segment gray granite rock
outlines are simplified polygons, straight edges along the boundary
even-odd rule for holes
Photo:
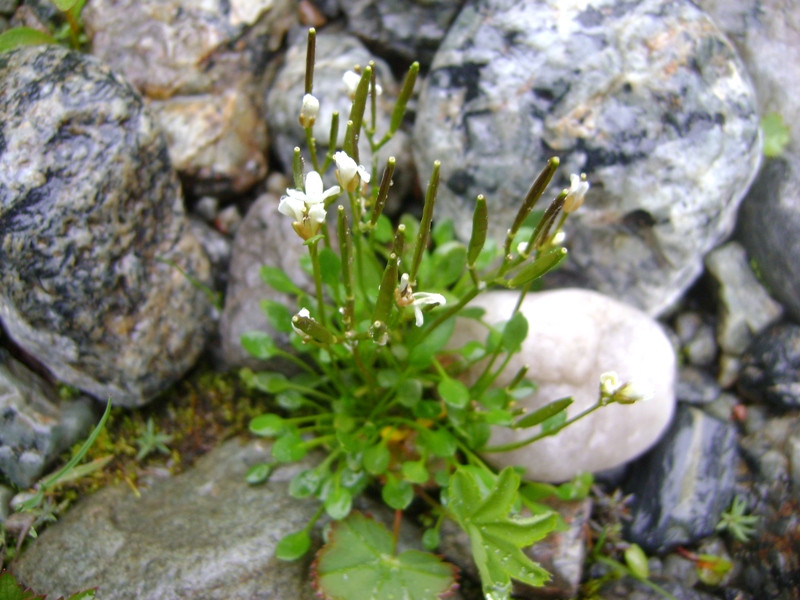
[[[91,51],[127,79],[150,100],[153,111],[166,134],[171,160],[196,194],[242,192],[265,177],[267,168],[266,153],[268,141],[263,112],[263,97],[274,70],[273,59],[281,46],[286,31],[296,20],[296,3],[292,0],[174,0],[168,1],[99,0],[88,4],[83,12],[85,28],[91,40]]]
[[[738,388],[747,397],[756,401],[767,402],[779,408],[797,408],[800,404],[800,326],[787,323],[772,326],[756,338],[743,356]]]
[[[718,398],[721,392],[720,387],[714,378],[707,372],[692,366],[683,366],[678,371],[678,376],[675,387],[675,393],[678,400],[690,404],[699,405],[711,403]]]
[[[423,181],[434,159],[442,160],[442,184],[439,189],[439,215],[452,217],[462,238],[469,236],[473,200],[479,192],[487,196],[495,236],[503,235],[532,181],[550,156],[560,156],[563,167],[545,196],[549,198],[567,184],[570,173],[586,172],[592,185],[584,205],[567,224],[567,244],[573,252],[560,279],[599,289],[656,315],[672,304],[702,271],[702,256],[732,230],[737,207],[759,165],[761,144],[753,90],[732,47],[708,17],[688,1],[647,0],[633,4],[617,0],[565,5],[555,0],[531,3],[514,0],[476,0],[466,3],[437,54],[421,94],[414,136],[414,151]]]
[[[226,369],[246,366],[256,369],[264,369],[267,364],[252,357],[241,346],[241,336],[250,331],[265,331],[275,336],[280,346],[289,347],[289,336],[273,331],[260,304],[262,300],[272,300],[284,304],[291,310],[298,310],[302,307],[293,306],[289,295],[277,292],[265,284],[260,275],[261,267],[265,265],[282,268],[290,277],[295,284],[306,290],[313,290],[313,280],[299,266],[299,259],[308,251],[291,226],[291,220],[278,213],[278,196],[264,193],[251,207],[238,230],[233,245],[225,303],[220,322],[220,345],[217,351],[218,360]],[[283,369],[288,366],[280,362],[273,362],[272,367]]]
[[[19,0],[0,0],[0,14],[8,16],[12,15],[16,9],[19,3]]]
[[[139,94],[95,59],[57,46],[36,46],[0,55],[0,265],[0,319],[11,338],[63,381],[105,401],[110,395],[118,405],[133,406],[144,404],[192,367],[203,346],[208,331],[210,306],[205,297],[181,273],[156,259],[169,259],[200,281],[208,281],[209,262],[187,227],[179,181],[170,164],[163,138]]]
[[[317,34],[315,71],[313,93],[320,103],[319,114],[313,127],[313,134],[317,141],[317,150],[320,157],[327,151],[332,113],[338,110],[340,117],[338,147],[342,145],[351,104],[342,76],[358,64],[363,68],[371,61],[375,60],[377,80],[383,91],[377,100],[377,131],[375,141],[379,140],[388,129],[397,91],[397,85],[387,63],[371,54],[357,38],[342,32],[327,30]],[[278,159],[283,165],[286,172],[290,172],[294,148],[299,146],[303,151],[303,156],[307,157],[305,134],[298,121],[304,90],[306,37],[298,37],[287,50],[285,62],[272,85],[267,98],[267,118],[272,138],[272,146]],[[396,167],[389,202],[398,201],[410,189],[415,175],[408,134],[401,128],[390,142],[377,152],[378,174],[382,173],[388,157],[396,157]],[[359,143],[359,162],[371,170],[372,156],[366,135],[362,133]],[[371,119],[369,105],[365,114],[365,123]],[[331,185],[336,182],[332,174],[326,177]],[[306,159],[306,171],[312,169],[311,162]]]
[[[771,324],[780,319],[783,313],[783,307],[771,298],[757,280],[750,266],[744,248],[736,242],[730,242],[715,249],[705,257],[706,268],[718,285],[718,295],[720,319],[717,329],[717,339],[722,350],[733,355],[739,355],[745,350],[754,337]]]
[[[196,598],[228,600],[232,598],[299,600],[315,597],[306,573],[312,556],[295,562],[281,562],[273,554],[278,539],[303,527],[315,512],[317,501],[293,499],[287,492],[289,481],[300,469],[312,466],[304,463],[276,469],[268,485],[251,487],[243,479],[248,466],[271,459],[266,444],[242,445],[235,439],[201,459],[194,468],[175,478],[154,484],[150,489],[141,489],[142,497],[138,499],[126,485],[103,489],[68,512],[58,523],[44,531],[15,564],[14,573],[20,581],[38,591],[56,597],[88,587],[98,586],[98,596],[106,600],[137,598]]]
[[[734,493],[736,448],[736,430],[733,425],[720,422],[697,409],[679,405],[674,421],[660,443],[651,451],[629,467],[629,474],[624,485],[625,493],[633,494],[634,498],[630,506],[632,519],[626,528],[626,539],[651,552],[660,552],[682,544],[692,543],[713,533],[723,510],[728,509]]]
[[[189,216],[189,222],[190,230],[202,247],[209,259],[215,290],[222,292],[226,289],[228,278],[228,273],[232,249],[232,239],[213,228],[197,217]]]
[[[782,303],[793,320],[800,323],[800,278],[797,273],[797,266],[800,262],[800,166],[800,153],[790,149],[783,157],[766,161],[739,212],[736,236],[754,260],[762,280],[771,294]]]
[[[0,438],[0,469],[14,485],[24,488],[30,487],[43,475],[46,468],[60,453],[87,433],[95,420],[90,399],[85,397],[74,401],[61,401],[55,391],[47,382],[14,359],[4,350],[0,348]],[[0,505],[0,513],[5,509]]]
[[[557,399],[571,397],[575,400],[568,410],[569,418],[594,405],[598,401],[600,374],[616,370],[621,383],[633,379],[647,382],[655,391],[652,399],[630,405],[613,404],[602,408],[555,435],[509,452],[486,454],[485,458],[498,468],[510,465],[524,467],[528,478],[554,482],[568,481],[580,472],[612,469],[636,458],[654,445],[667,428],[675,407],[675,354],[660,325],[641,311],[592,291],[570,289],[529,294],[520,308],[529,323],[529,332],[520,352],[513,356],[505,370],[495,381],[496,386],[508,385],[522,365],[528,366],[527,377],[538,386],[534,394],[517,402],[517,407],[533,411]],[[485,322],[492,323],[508,320],[516,304],[519,294],[511,291],[492,291],[478,297],[472,304],[486,309]],[[474,320],[460,320],[450,342],[453,348],[475,339],[485,339],[485,328]],[[536,433],[536,429],[514,429],[495,427],[489,445],[507,444],[525,439]],[[473,382],[481,367],[480,363],[467,376]]]
[[[342,8],[348,20],[348,30],[359,37],[365,42],[385,53],[398,56],[409,61],[418,60],[424,67],[430,64],[450,25],[465,0],[349,0],[341,3]]]

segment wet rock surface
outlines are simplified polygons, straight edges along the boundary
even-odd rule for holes
[[[742,366],[739,381],[739,388],[747,397],[759,401],[765,401],[779,408],[797,408],[800,404],[800,376],[800,326],[784,322],[768,329],[755,339],[742,358]]]
[[[110,395],[118,405],[135,406],[144,404],[177,379],[193,364],[203,347],[210,324],[210,306],[205,297],[181,273],[156,259],[170,260],[202,282],[208,280],[209,262],[187,226],[178,179],[170,164],[163,139],[138,93],[93,58],[53,46],[36,46],[0,55],[0,264],[0,319],[11,338],[50,369],[59,379],[105,401]]]
[[[692,543],[713,533],[723,510],[728,509],[734,493],[736,446],[736,431],[735,426],[718,421],[695,408],[679,406],[673,422],[664,437],[654,449],[628,467],[628,477],[622,489],[635,496],[631,505],[632,520],[627,527],[626,538],[650,552],[664,551],[677,545]]]
[[[94,421],[94,415],[89,397],[73,401],[61,401],[52,386],[14,359],[0,347],[0,446],[0,471],[15,485],[25,488],[32,486],[35,481],[44,474],[45,469],[60,453],[87,433]],[[8,509],[0,500],[0,512]]]
[[[568,410],[569,418],[597,403],[600,375],[611,370],[618,372],[621,383],[633,378],[645,380],[655,389],[655,396],[652,400],[631,405],[608,405],[554,436],[514,451],[485,455],[488,461],[500,468],[510,465],[524,466],[528,478],[547,481],[566,481],[583,471],[599,471],[612,468],[635,458],[653,445],[669,424],[675,405],[674,385],[675,359],[672,347],[658,324],[642,312],[594,292],[583,290],[560,290],[529,295],[520,309],[529,322],[529,334],[521,349],[495,384],[506,386],[522,365],[529,365],[527,377],[538,384],[537,392],[517,404],[532,411],[554,400],[571,396],[575,400]],[[493,323],[509,318],[518,298],[515,292],[490,292],[479,297],[473,304],[487,309],[485,321]],[[485,328],[463,319],[450,342],[454,345],[485,336]],[[489,446],[501,445],[528,438],[537,431],[495,428]]]
[[[550,190],[567,187],[569,173],[586,172],[592,185],[583,208],[566,227],[572,258],[564,270],[566,281],[596,288],[656,315],[674,302],[702,270],[702,255],[732,230],[738,205],[754,175],[760,159],[760,142],[754,94],[735,51],[709,18],[691,3],[650,0],[632,5],[610,0],[583,8],[548,2],[534,4],[501,0],[466,3],[435,57],[420,98],[413,146],[423,181],[434,158],[442,160],[442,184],[439,190],[439,213],[455,219],[461,236],[467,239],[475,195],[486,194],[498,238],[544,162],[553,154],[562,158],[562,169]]]

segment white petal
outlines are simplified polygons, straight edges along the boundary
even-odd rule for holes
[[[360,165],[357,166],[357,171],[362,181],[366,183],[369,183],[370,179],[370,175],[369,173],[364,166]]]
[[[413,304],[415,306],[424,306],[437,304],[443,306],[446,304],[446,299],[440,294],[434,293],[418,292],[412,295],[414,299]]]
[[[280,213],[290,217],[295,221],[302,221],[304,216],[305,204],[302,200],[289,196],[283,196],[280,201],[278,208]]]
[[[305,201],[308,204],[313,204],[322,202],[323,198],[323,183],[320,175],[315,171],[310,171],[305,178],[305,192],[306,196]]]
[[[415,323],[417,327],[421,327],[423,325],[424,321],[423,314],[419,306],[414,305],[413,307],[415,315]]]
[[[326,211],[322,203],[318,203],[310,206],[308,213],[309,218],[313,221],[320,224],[324,222],[326,218]]]

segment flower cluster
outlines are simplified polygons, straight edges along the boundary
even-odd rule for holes
[[[601,402],[609,403],[614,402],[621,404],[632,404],[638,402],[651,400],[655,395],[655,391],[649,383],[640,379],[632,379],[621,385],[618,374],[612,371],[601,374],[600,379],[600,388]]]
[[[304,186],[305,190],[295,189],[287,189],[287,194],[282,196],[278,208],[279,212],[293,219],[292,225],[294,229],[302,239],[307,240],[316,235],[319,231],[321,224],[325,222],[326,216],[325,201],[338,195],[341,191],[339,186],[334,186],[325,191],[321,176],[315,171],[310,171],[305,177]]]

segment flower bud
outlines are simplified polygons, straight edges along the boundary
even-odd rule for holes
[[[653,398],[655,394],[653,387],[647,382],[642,380],[632,379],[618,389],[613,398],[620,404],[632,404],[636,402],[649,400]]]
[[[303,98],[299,121],[303,128],[307,128],[313,126],[318,115],[320,106],[319,102],[312,94],[305,94]]]
[[[578,209],[583,204],[585,195],[589,188],[589,184],[585,174],[578,175],[572,174],[570,178],[571,183],[564,202],[563,209],[564,213],[571,213]]]

